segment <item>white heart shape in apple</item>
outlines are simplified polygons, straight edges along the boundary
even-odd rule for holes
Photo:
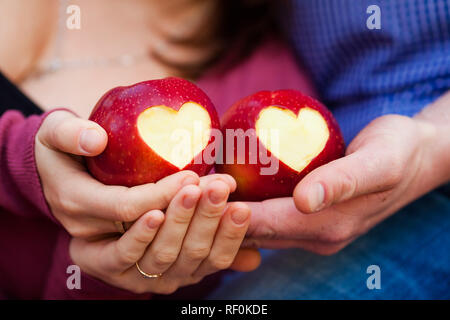
[[[326,121],[318,111],[307,107],[300,109],[297,116],[290,110],[274,106],[270,106],[262,110],[259,115],[255,125],[256,133],[262,144],[275,156],[286,165],[298,172],[302,171],[325,147],[329,137],[329,130]]]
[[[194,157],[202,151],[207,145],[209,141],[211,132],[211,120],[209,114],[203,107],[196,103],[192,102],[185,102],[178,111],[166,106],[153,106],[145,110],[138,116],[137,123],[138,132],[145,143],[156,153],[164,159],[180,169],[182,169],[192,161]]]

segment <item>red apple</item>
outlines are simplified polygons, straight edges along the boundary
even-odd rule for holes
[[[231,199],[238,200],[258,201],[270,198],[291,196],[296,184],[307,174],[317,167],[340,157],[344,155],[345,146],[339,126],[329,110],[319,102],[314,99],[294,90],[280,90],[278,91],[261,91],[238,101],[227,111],[222,119],[222,133],[224,138],[223,149],[223,157],[218,158],[216,168],[218,172],[231,174],[236,180],[238,187]]]
[[[218,115],[212,103],[205,93],[194,84],[186,80],[172,77],[158,80],[147,81],[124,87],[117,87],[107,92],[98,102],[93,110],[89,119],[98,123],[105,129],[108,135],[108,144],[103,153],[95,157],[87,157],[87,166],[92,175],[105,184],[131,186],[157,181],[166,176],[182,170],[191,170],[203,175],[209,172],[213,165],[213,161],[205,162],[203,154],[205,150],[213,141],[211,132],[219,127]]]

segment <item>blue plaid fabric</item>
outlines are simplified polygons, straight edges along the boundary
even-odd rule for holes
[[[347,143],[367,124],[376,117],[392,113],[412,116],[441,95],[450,88],[450,0],[287,0],[282,7],[280,17],[299,57],[309,70],[321,95],[322,99],[333,112],[341,126]],[[366,26],[367,19],[373,14],[367,12],[367,8],[372,5],[377,5],[381,10],[381,29],[371,29]]]

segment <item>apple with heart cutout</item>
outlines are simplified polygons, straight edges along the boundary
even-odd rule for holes
[[[318,101],[295,90],[279,90],[277,91],[261,91],[240,100],[231,106],[222,118],[223,152],[222,156],[217,158],[216,171],[222,173],[227,173],[233,176],[237,183],[237,189],[231,196],[232,200],[260,201],[265,199],[291,196],[296,185],[307,174],[319,166],[343,156],[345,151],[345,144],[339,126],[330,111]]]
[[[105,129],[108,135],[108,143],[103,153],[94,157],[87,157],[87,167],[91,174],[104,184],[113,185],[133,186],[157,181],[168,175],[184,170],[191,170],[201,175],[207,174],[214,165],[214,161],[205,161],[208,157],[203,154],[214,142],[212,131],[220,127],[218,116],[214,106],[206,94],[194,84],[184,79],[172,77],[168,78],[146,81],[129,86],[113,88],[102,96],[94,108],[89,119],[96,122]]]

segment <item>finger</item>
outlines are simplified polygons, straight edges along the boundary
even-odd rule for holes
[[[153,210],[145,214],[134,223],[132,227],[128,230],[116,241],[111,242],[105,249],[103,258],[106,260],[106,265],[118,271],[124,271],[134,265],[144,254],[147,247],[155,237],[159,228],[164,220],[164,214],[158,210]]]
[[[230,267],[235,259],[237,253],[244,238],[250,222],[250,210],[248,206],[243,203],[234,203],[228,207],[222,219],[209,255],[207,259],[204,260],[194,274],[195,277],[202,277],[207,275]]]
[[[293,195],[296,206],[299,210],[305,213],[317,212],[334,204],[369,193],[384,191],[391,189],[397,184],[400,178],[401,169],[401,165],[398,157],[392,152],[388,154],[381,152],[386,147],[373,144],[367,144],[354,152],[344,157],[324,165],[314,170],[298,183],[294,191]]]
[[[236,183],[235,179],[231,176],[227,174],[213,174],[205,176],[204,176],[200,178],[200,182],[199,186],[203,191],[206,187],[208,185],[212,182],[216,180],[220,180],[227,184],[229,188],[230,192],[234,192],[236,189],[237,184]]]
[[[256,249],[250,248],[240,248],[230,268],[235,271],[244,272],[249,272],[254,270],[258,268],[261,263],[261,256],[260,252]]]
[[[115,222],[102,219],[95,218],[89,217],[79,217],[73,218],[61,215],[60,223],[64,226],[71,236],[76,238],[87,239],[91,241],[109,237],[115,234],[121,233],[117,226]]]
[[[245,238],[241,246],[242,248],[251,250],[262,249],[282,249],[297,248],[312,251],[313,246],[315,248],[319,245],[330,245],[327,243],[316,240],[298,239],[293,240],[285,239],[279,239],[271,240],[273,239],[253,238]]]
[[[314,240],[281,240],[247,239],[244,240],[243,245],[246,248],[255,248],[276,249],[274,250],[282,249],[297,248],[312,252],[321,255],[327,256],[332,255],[338,252],[344,248],[349,244],[356,239],[356,237],[346,241],[338,243],[332,243],[322,242]]]
[[[86,172],[71,171],[65,172],[61,171],[61,178],[71,182],[68,187],[60,190],[60,198],[66,198],[64,211],[70,212],[76,215],[87,215],[109,220],[114,221],[122,221],[127,222],[135,220],[144,213],[155,208],[161,210],[166,208],[171,200],[182,187],[188,185],[195,185],[199,183],[199,179],[198,175],[191,171],[183,171],[166,177],[156,183],[146,184],[137,186],[130,188],[119,186],[107,186],[94,179]]]
[[[107,135],[103,128],[95,122],[79,118],[70,112],[64,111],[55,111],[46,118],[38,134],[38,138],[41,143],[52,149],[56,149],[60,151],[76,155],[93,156],[100,154],[105,149],[108,139]]]
[[[250,207],[252,213],[252,217],[247,234],[248,238],[263,240],[288,240],[320,239],[328,234],[330,230],[343,230],[360,220],[361,216],[362,205],[355,206],[355,210],[350,210],[346,208],[340,208],[341,211],[336,210],[335,207],[329,208],[313,215],[304,214],[297,209],[292,198],[277,198],[259,202],[249,202],[245,203]]]
[[[166,219],[157,236],[139,264],[144,271],[151,274],[156,274],[165,272],[176,260],[178,256],[190,222],[195,211],[196,206],[201,196],[201,191],[199,187],[191,185],[182,188],[169,205],[166,212]]]
[[[195,271],[200,264],[209,254],[218,227],[226,205],[229,193],[229,186],[222,180],[214,180],[202,190],[202,195],[186,235],[180,255],[173,267],[177,269],[179,273],[190,275]]]
[[[252,217],[251,224],[247,233],[247,238],[253,239],[254,245],[249,247],[259,247],[257,243],[269,240],[286,240],[295,242],[298,241],[308,240],[333,244],[345,242],[366,232],[371,225],[370,222],[373,217],[377,216],[385,210],[393,207],[388,204],[392,201],[385,198],[387,193],[374,193],[369,195],[365,195],[342,203],[336,204],[315,214],[305,214],[297,210],[291,198],[279,199],[273,199],[255,203],[252,202],[248,203],[252,211]],[[252,244],[246,239],[245,246]]]
[[[323,255],[328,255],[333,254],[340,250],[360,236],[364,234],[376,225],[398,210],[402,204],[376,206],[380,201],[379,194],[375,193],[368,196],[363,196],[341,204],[337,204],[314,215],[302,215],[299,211],[296,219],[295,215],[289,216],[283,216],[282,219],[290,220],[295,227],[296,233],[286,232],[286,229],[277,229],[278,237],[264,237],[264,234],[255,232],[243,241],[242,247],[249,248],[265,248],[269,249],[300,248]],[[252,212],[252,221],[258,214],[258,212]],[[363,212],[368,208],[372,208],[372,212],[368,213]]]
[[[298,211],[292,198],[277,198],[259,202],[247,202],[246,204],[251,208],[252,216],[249,228],[247,232],[247,237],[254,238],[274,239],[287,238],[310,237],[311,231],[306,227],[305,215]]]

